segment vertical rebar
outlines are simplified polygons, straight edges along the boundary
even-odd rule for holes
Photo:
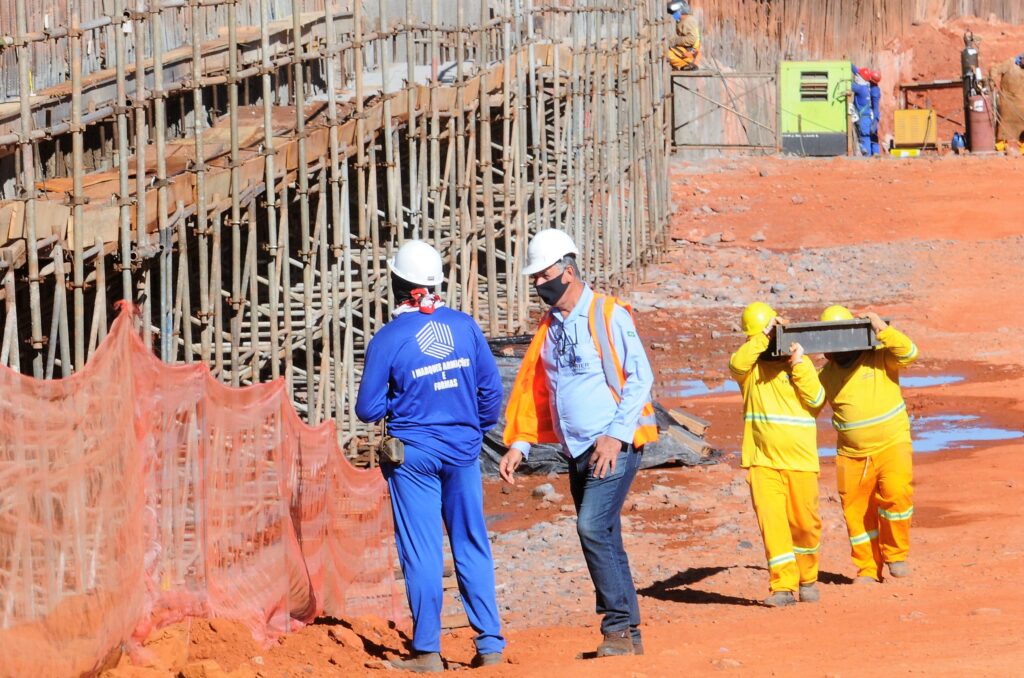
[[[35,159],[30,135],[33,125],[31,111],[31,84],[29,48],[22,38],[28,31],[27,25],[26,0],[16,0],[16,25],[18,40],[16,48],[19,76],[20,151],[22,179],[19,196],[24,207],[23,224],[27,256],[32,350],[32,371],[36,378],[43,378],[43,355],[44,339],[42,335],[42,321],[40,300],[38,251],[35,200],[36,196]],[[18,351],[17,341],[12,350]]]

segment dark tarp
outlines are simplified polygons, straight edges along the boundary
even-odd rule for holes
[[[662,434],[658,442],[645,446],[641,468],[648,468],[666,465],[679,465],[692,466],[717,463],[721,454],[716,450],[706,450],[703,454],[693,451],[707,444],[680,426],[674,421],[664,408],[655,403],[659,430]],[[529,474],[568,473],[568,465],[561,446],[556,444],[539,444],[532,446],[528,461],[524,461],[516,473]],[[498,465],[506,449],[502,440],[506,420],[503,415],[497,426],[485,435],[481,457],[481,465],[484,475],[498,475]],[[502,378],[506,398],[510,392],[521,362],[521,355],[509,356],[499,354],[495,356]],[[671,427],[674,435],[665,435]]]

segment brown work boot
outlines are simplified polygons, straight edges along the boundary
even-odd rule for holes
[[[436,652],[429,653],[417,653],[406,659],[393,659],[388,662],[395,669],[419,673],[444,672],[444,667],[440,654]]]
[[[856,578],[853,583],[856,585],[866,585],[875,584],[879,581],[870,576],[862,575]]]
[[[485,653],[483,654],[477,653],[473,658],[470,665],[473,668],[479,668],[489,666],[500,665],[503,661],[503,656],[501,652],[495,652],[493,653]]]
[[[634,654],[634,645],[628,629],[621,631],[605,633],[603,641],[598,647],[596,651],[596,657],[630,655]]]
[[[896,562],[891,562],[887,563],[889,575],[895,578],[905,578],[910,576],[910,569],[908,564],[904,561],[900,561]]]
[[[783,607],[793,605],[797,602],[792,591],[775,591],[767,598],[763,602],[764,605],[770,607]]]
[[[644,648],[643,643],[641,638],[632,638],[633,654],[636,655],[644,655]]]
[[[808,584],[800,584],[799,589],[799,602],[804,603],[810,603],[819,602],[820,598],[820,591],[817,585],[817,582],[812,582]]]

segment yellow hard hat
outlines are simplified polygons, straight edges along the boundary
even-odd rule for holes
[[[769,305],[763,302],[753,302],[746,307],[742,314],[741,324],[743,332],[748,336],[752,336],[764,331],[770,322],[777,314]]]
[[[841,305],[832,305],[824,310],[821,315],[820,320],[823,322],[827,322],[847,320],[852,320],[854,317],[850,310]]]

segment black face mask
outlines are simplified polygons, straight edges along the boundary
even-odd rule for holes
[[[569,283],[562,280],[562,273],[560,275],[541,284],[534,285],[538,295],[548,306],[554,306],[561,298],[569,287]]]

